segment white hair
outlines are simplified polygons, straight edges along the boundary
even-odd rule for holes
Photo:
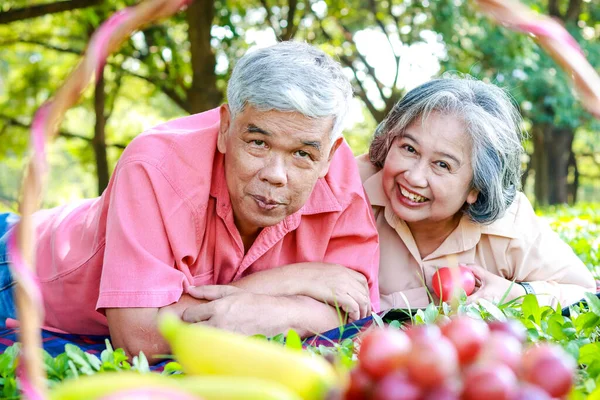
[[[241,58],[236,65],[229,81],[227,95],[232,118],[236,117],[248,105],[262,111],[274,110],[288,112],[297,112],[311,118],[326,118],[333,117],[333,128],[330,135],[332,141],[341,136],[350,101],[352,97],[352,88],[348,78],[344,74],[339,63],[320,50],[305,43],[288,41],[248,53]]]
[[[419,118],[426,119],[432,111],[458,117],[464,122],[472,144],[473,179],[471,186],[479,192],[477,201],[463,210],[473,221],[481,223],[490,223],[501,217],[512,203],[520,187],[522,144],[524,134],[521,128],[521,117],[515,105],[507,93],[497,86],[469,78],[447,77],[430,81],[410,91],[397,103],[377,129],[369,153],[371,162],[381,169],[394,138],[403,135],[405,130]]]

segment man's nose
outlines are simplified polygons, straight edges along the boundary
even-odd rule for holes
[[[420,161],[412,164],[410,166],[405,172],[405,178],[408,184],[409,184],[413,187],[427,187],[427,176],[428,172],[426,163]]]
[[[259,173],[259,178],[263,181],[267,182],[275,186],[284,186],[287,182],[287,169],[283,157],[274,154],[270,156],[268,160]]]

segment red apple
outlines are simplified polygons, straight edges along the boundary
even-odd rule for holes
[[[432,288],[436,295],[444,301],[450,300],[454,292],[456,285],[461,288],[466,292],[467,296],[473,293],[475,286],[475,277],[472,271],[465,267],[461,266],[457,268],[451,268],[445,267],[441,268],[435,272],[432,278]],[[457,280],[456,284],[453,280]],[[456,273],[456,279],[454,276]]]

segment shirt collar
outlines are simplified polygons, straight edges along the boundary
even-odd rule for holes
[[[383,176],[383,170],[381,170],[371,176],[364,181],[363,186],[367,195],[372,206],[376,206],[385,207],[388,205],[388,200],[383,189],[383,184],[382,180]]]
[[[471,221],[467,215],[463,215],[457,227],[443,243],[438,248],[424,259],[436,258],[445,255],[465,251],[474,247],[479,243],[482,234],[499,236],[513,239],[519,236],[515,229],[514,218],[510,218],[510,214],[514,214],[514,207],[511,207],[505,216],[497,220],[490,224],[482,224]],[[373,207],[384,207],[384,216],[387,222],[398,234],[407,246],[415,258],[420,259],[417,247],[411,232],[406,223],[395,215],[384,192],[382,179],[384,171],[380,170],[365,180],[363,184],[365,190]]]

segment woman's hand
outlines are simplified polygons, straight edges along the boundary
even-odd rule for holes
[[[498,275],[492,273],[480,266],[473,264],[460,264],[463,266],[471,270],[476,278],[476,287],[474,293],[468,297],[468,302],[476,302],[480,297],[490,301],[500,301],[504,296],[504,301],[509,301],[525,295],[526,293],[523,287],[517,283]]]

